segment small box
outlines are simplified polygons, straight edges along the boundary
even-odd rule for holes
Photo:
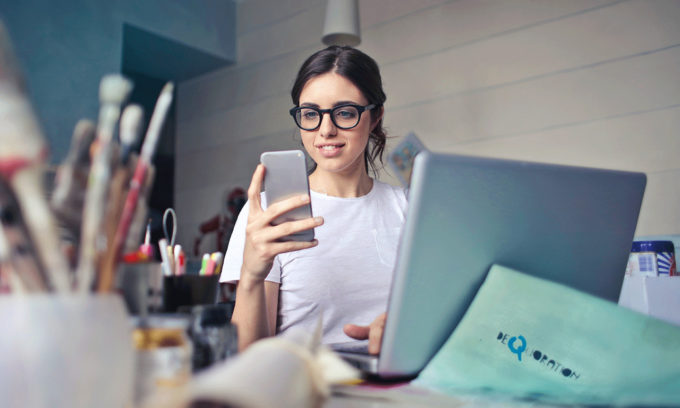
[[[626,275],[623,284],[618,304],[621,306],[668,322],[680,326],[680,276],[630,276]]]
[[[632,245],[631,252],[626,270],[626,275],[633,276],[674,276],[677,274],[675,256],[675,249],[672,241],[658,241],[634,241]]]

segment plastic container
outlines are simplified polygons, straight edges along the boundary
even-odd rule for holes
[[[117,287],[122,293],[129,313],[133,315],[143,315],[149,313],[160,312],[162,308],[163,278],[161,264],[154,262],[128,264],[124,263],[119,266],[116,276],[116,283]]]
[[[77,407],[129,407],[132,400],[133,372],[133,354],[129,323],[124,303],[119,295],[0,295],[0,394],[3,407]]]
[[[163,310],[167,313],[174,313],[179,311],[183,307],[190,309],[192,306],[201,305],[215,304],[217,300],[219,275],[211,275],[207,276],[197,275],[181,275],[179,276],[165,276],[163,282]]]

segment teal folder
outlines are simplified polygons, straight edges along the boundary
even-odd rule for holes
[[[616,304],[555,283],[530,276],[495,264],[463,318],[451,336],[413,383],[452,395],[479,394],[502,396],[542,402],[566,404],[680,406],[680,327],[622,308]]]

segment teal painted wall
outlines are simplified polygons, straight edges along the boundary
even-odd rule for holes
[[[235,62],[236,50],[236,6],[233,0],[197,0],[193,1],[173,0],[120,0],[106,1],[84,0],[53,1],[49,0],[0,0],[0,16],[5,24],[27,81],[30,95],[50,145],[52,163],[58,162],[66,155],[75,123],[81,118],[96,119],[98,108],[98,88],[101,77],[108,73],[129,71],[177,81]],[[144,34],[124,37],[124,26],[136,28],[134,32]],[[187,69],[187,61],[192,61],[193,70]]]

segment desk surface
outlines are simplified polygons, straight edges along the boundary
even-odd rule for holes
[[[356,386],[346,386],[334,387],[333,394],[325,404],[323,408],[420,408],[443,407],[464,407],[475,408],[482,407],[486,408],[503,407],[515,408],[538,407],[556,407],[556,405],[549,405],[532,402],[515,401],[506,399],[493,399],[480,396],[466,396],[454,397],[441,394],[408,384],[398,386],[388,387]]]

